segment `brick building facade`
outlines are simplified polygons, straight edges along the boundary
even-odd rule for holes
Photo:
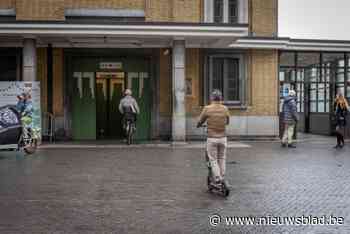
[[[195,129],[195,123],[202,108],[208,101],[210,91],[215,88],[221,89],[225,97],[225,102],[233,116],[227,133],[232,137],[273,137],[279,135],[279,101],[280,97],[279,66],[279,51],[291,48],[306,50],[318,46],[324,50],[335,50],[330,41],[325,45],[318,41],[307,43],[301,48],[289,39],[278,38],[278,0],[106,0],[0,0],[0,43],[5,55],[16,57],[18,71],[12,80],[40,80],[42,90],[42,111],[52,113],[55,117],[56,136],[72,139],[91,139],[120,138],[120,118],[115,107],[121,95],[121,91],[128,87],[132,89],[140,104],[143,113],[138,121],[139,132],[137,138],[144,140],[155,139],[166,139],[181,140],[197,138],[203,135],[202,129]]]

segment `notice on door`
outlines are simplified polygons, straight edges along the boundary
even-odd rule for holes
[[[103,62],[99,63],[99,66],[101,70],[121,70],[122,68],[122,63],[120,62]]]

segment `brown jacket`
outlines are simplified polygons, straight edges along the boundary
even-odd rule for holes
[[[227,136],[225,131],[226,127],[229,123],[229,119],[230,115],[228,110],[227,107],[217,102],[215,102],[207,106],[205,106],[199,118],[199,122],[198,125],[202,125],[203,123],[207,121],[208,134],[208,138],[219,138]]]

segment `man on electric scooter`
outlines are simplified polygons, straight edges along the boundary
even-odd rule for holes
[[[222,93],[218,90],[214,90],[211,95],[211,104],[204,107],[204,108],[199,118],[199,121],[197,125],[197,128],[201,127],[207,121],[207,128],[208,132],[207,141],[207,152],[213,175],[216,183],[224,183],[224,179],[226,166],[226,152],[227,142],[226,131],[226,127],[229,123],[229,118],[230,116],[227,107],[222,104]]]
[[[140,112],[139,107],[136,100],[132,97],[132,92],[130,89],[126,89],[124,92],[124,98],[121,99],[119,105],[119,110],[122,115],[123,113],[122,125],[123,123],[123,128],[125,131],[127,120],[133,121],[131,122],[136,124],[137,116]]]

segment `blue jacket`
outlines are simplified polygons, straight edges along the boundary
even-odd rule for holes
[[[336,109],[335,113],[336,119],[336,125],[339,126],[346,126],[347,124],[346,117],[347,119],[347,112],[348,112],[347,108],[342,108],[338,105],[336,105]]]
[[[33,112],[33,108],[32,101],[30,100],[19,100],[17,103],[16,107],[19,112],[22,116],[25,116],[32,117]]]
[[[283,123],[288,124],[296,124],[297,120],[298,122],[298,118],[297,107],[295,97],[289,96],[288,96],[284,98],[283,109],[283,113],[282,111],[283,117]]]

